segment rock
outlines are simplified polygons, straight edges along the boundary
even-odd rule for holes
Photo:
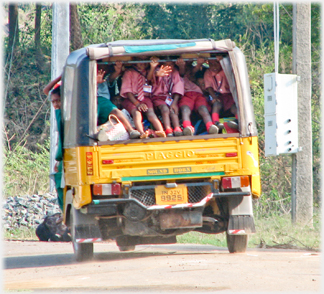
[[[18,228],[22,227],[35,228],[40,224],[47,215],[51,215],[61,211],[57,202],[57,198],[56,194],[47,193],[44,195],[29,195],[9,197],[3,201],[2,217],[3,227],[8,231]]]

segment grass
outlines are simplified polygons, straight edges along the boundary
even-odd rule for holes
[[[276,216],[268,217],[255,220],[256,233],[249,236],[248,248],[254,248],[258,247],[269,248],[297,249],[314,250],[320,250],[321,244],[320,242],[321,238],[320,234],[321,230],[320,219],[320,214],[314,215],[313,225],[308,224],[304,225],[296,224],[292,224],[290,215]],[[190,232],[177,237],[178,243],[205,244],[213,245],[219,247],[227,247],[226,242],[226,237],[225,233],[213,235],[196,232]]]
[[[36,236],[35,229],[33,228],[29,228],[25,227],[23,228],[11,230],[5,230],[3,233],[3,238],[6,240],[38,240],[38,237]]]

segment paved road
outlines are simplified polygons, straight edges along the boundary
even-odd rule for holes
[[[300,292],[321,292],[321,253],[291,250],[259,249],[249,249],[245,254],[229,254],[227,249],[206,245],[146,245],[136,246],[135,252],[119,252],[117,246],[113,243],[96,243],[94,248],[95,252],[93,261],[81,263],[74,262],[72,243],[4,241],[2,246],[4,261],[3,283],[5,291],[76,292],[91,292],[98,291],[121,292],[216,292],[220,291],[231,292],[269,292],[280,291],[293,293]]]

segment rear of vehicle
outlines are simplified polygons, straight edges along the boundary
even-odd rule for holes
[[[247,70],[243,54],[230,40],[220,41],[204,40],[158,40],[120,41],[92,46],[75,51],[68,57],[63,77],[64,162],[65,186],[65,220],[71,229],[75,254],[78,260],[89,259],[93,253],[93,243],[114,238],[121,251],[132,250],[139,244],[167,244],[176,242],[176,236],[192,231],[197,231],[210,234],[226,233],[229,252],[245,252],[247,245],[248,235],[255,232],[252,204],[252,199],[260,196],[260,178],[259,174],[257,130],[255,124]],[[190,53],[193,57],[208,54],[209,58],[223,57],[221,63],[229,82],[232,94],[238,110],[239,128],[237,132],[210,135],[206,134],[191,136],[98,142],[96,138],[96,74],[97,64],[122,59],[126,64],[133,55],[179,56],[183,53]]]

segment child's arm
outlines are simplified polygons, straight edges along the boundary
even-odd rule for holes
[[[179,68],[179,73],[182,78],[185,74],[186,69],[186,65],[185,61],[181,58],[178,58],[176,62],[176,64]]]
[[[205,61],[205,59],[201,57],[198,57],[196,66],[193,68],[192,73],[193,75],[200,70],[201,70],[202,65]]]
[[[154,74],[155,70],[158,65],[159,64],[158,59],[157,57],[151,57],[150,67],[149,71],[147,75],[147,79],[149,82],[153,82],[155,81]]]
[[[212,104],[216,102],[216,101],[221,102],[219,98],[218,98],[216,93],[212,87],[209,87],[205,89],[209,92],[208,93],[213,99],[211,102]]]
[[[44,94],[47,95],[48,95],[50,91],[51,91],[55,84],[61,80],[62,75],[60,75],[60,76],[53,80],[49,83],[47,84],[43,90]]]

